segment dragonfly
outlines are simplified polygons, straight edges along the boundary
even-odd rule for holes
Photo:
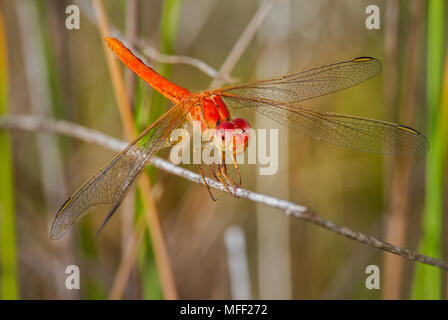
[[[135,181],[159,150],[170,145],[169,141],[170,133],[175,129],[192,122],[199,123],[202,129],[214,129],[214,133],[208,137],[210,143],[215,145],[220,151],[229,151],[233,157],[246,151],[248,145],[250,124],[242,118],[232,118],[230,110],[245,108],[252,109],[293,130],[317,140],[343,147],[365,152],[384,154],[405,155],[422,154],[428,150],[429,145],[427,139],[415,129],[400,124],[350,115],[310,110],[299,104],[304,101],[325,95],[357,85],[377,75],[381,70],[381,62],[371,57],[361,57],[272,78],[200,92],[192,92],[171,82],[144,63],[135,55],[118,39],[111,37],[105,39],[108,46],[124,64],[152,87],[175,104],[168,111],[144,130],[106,165],[83,184],[61,207],[54,219],[50,232],[50,239],[60,239],[76,222],[93,208],[102,205],[109,205],[107,216],[98,232],[102,230],[117,209]],[[226,163],[219,163],[212,168],[213,178],[222,183],[229,194],[234,194],[235,188],[241,187],[241,176],[235,160],[232,167],[238,172],[238,178],[230,175]],[[215,200],[206,181],[203,168],[198,164],[199,171],[212,199]]]

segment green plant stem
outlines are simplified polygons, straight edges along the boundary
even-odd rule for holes
[[[182,0],[165,0],[162,10],[162,15],[160,23],[160,52],[167,54],[173,54],[177,36],[178,24]],[[160,299],[163,297],[158,280],[157,271],[150,242],[149,237],[145,237],[144,243],[141,254],[143,263],[139,264],[142,275],[143,299]],[[147,123],[152,123],[160,117],[166,110],[167,103],[166,98],[153,89],[152,95]],[[159,64],[157,68],[160,74],[169,79],[172,72],[172,64]],[[147,169],[152,181],[154,181],[156,172],[151,166]],[[139,105],[137,111],[143,108]]]
[[[0,132],[0,229],[0,299],[18,299],[19,295],[18,288],[18,280],[16,244],[14,197],[13,168],[12,161],[11,142],[8,132]],[[0,115],[8,113],[8,77],[7,48],[3,25],[3,16],[0,10]]]
[[[160,23],[160,52],[166,54],[173,54],[177,36],[178,25],[182,0],[165,0],[162,11],[162,17]],[[151,109],[148,123],[151,123],[158,119],[165,111],[167,101],[163,96],[154,90],[151,105]],[[172,68],[172,64],[158,64],[158,73],[167,78],[171,78]]]
[[[440,103],[441,89],[441,81],[443,68],[444,48],[443,42],[444,19],[444,0],[430,0],[428,8],[428,35],[427,76],[428,129],[431,146],[427,156],[426,187],[426,198],[423,219],[423,237],[421,241],[419,251],[440,259],[442,252],[442,219],[443,175],[447,140],[446,129],[448,122],[444,109],[448,108],[447,103]],[[440,270],[421,264],[417,264],[415,272],[412,293],[412,299],[440,299],[442,292],[442,275]],[[448,81],[446,76],[444,82]]]

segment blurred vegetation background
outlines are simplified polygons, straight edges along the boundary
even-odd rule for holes
[[[184,299],[276,298],[291,299],[403,299],[407,298],[438,299],[447,297],[447,276],[434,267],[420,265],[347,239],[246,200],[215,192],[219,200],[213,203],[204,187],[150,167],[147,171],[152,185],[150,194],[140,187],[133,190],[97,240],[93,238],[104,217],[105,210],[98,209],[84,218],[60,241],[49,240],[49,227],[59,207],[75,189],[112,158],[114,153],[97,146],[63,136],[45,133],[0,130],[0,299],[159,299],[177,297]],[[244,187],[308,206],[327,219],[384,240],[447,260],[447,212],[445,163],[448,132],[448,78],[446,54],[447,23],[443,0],[337,1],[276,0],[271,3],[254,36],[238,57],[230,75],[242,82],[268,77],[361,56],[372,56],[383,62],[383,74],[356,87],[304,103],[306,107],[397,122],[413,127],[429,137],[431,146],[427,156],[401,158],[361,153],[317,142],[284,129],[280,131],[280,170],[276,176],[258,176],[258,166],[245,165],[242,169]],[[109,20],[109,34],[120,37],[151,65],[174,82],[191,90],[202,90],[210,87],[214,78],[190,64],[168,64],[165,60],[145,54],[152,48],[163,54],[194,57],[219,70],[251,19],[266,5],[264,1],[172,0],[92,1],[27,0],[9,1],[0,1],[0,114],[27,114],[68,120],[122,139],[128,137],[123,111],[106,59],[99,23]],[[126,99],[138,132],[165,112],[171,104],[121,65],[128,94]],[[154,247],[154,231],[141,226],[148,209],[159,216],[170,265],[159,264]],[[381,269],[381,290],[367,290],[365,268],[373,264]],[[67,265],[80,266],[81,290],[66,290]],[[80,7],[80,30],[68,30],[65,25],[67,6],[72,4]],[[380,30],[368,30],[365,25],[367,5],[380,7]],[[272,128],[278,125],[250,112],[240,113],[256,128]]]

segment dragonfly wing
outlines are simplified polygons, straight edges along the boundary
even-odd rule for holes
[[[148,163],[153,155],[161,148],[166,145],[166,141],[173,130],[182,124],[190,108],[186,104],[180,103],[172,108],[155,122],[147,128],[122,151],[103,168],[94,175],[65,202],[57,214],[53,222],[50,233],[51,239],[58,239],[64,235],[74,223],[87,213],[89,209],[101,205],[110,205],[110,210],[105,222],[110,218],[133,183]]]
[[[368,57],[361,57],[350,60],[311,69],[306,71],[300,72],[265,80],[249,82],[245,84],[226,87],[219,89],[213,91],[218,94],[226,93],[248,97],[257,98],[262,98],[282,103],[293,104],[306,100],[321,96],[354,86],[375,76],[381,71],[381,64],[378,60]]]
[[[224,94],[222,96],[227,105],[231,107],[249,107],[282,124],[296,131],[315,139],[339,146],[366,152],[388,154],[406,155],[413,154],[421,154],[427,151],[429,145],[427,139],[414,129],[398,124],[378,120],[327,112],[317,112],[298,106],[277,103],[259,98],[249,98]]]

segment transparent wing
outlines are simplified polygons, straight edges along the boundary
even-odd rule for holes
[[[151,158],[158,150],[166,145],[166,141],[173,130],[182,124],[190,108],[187,104],[182,103],[173,107],[159,119],[146,129],[132,142],[103,168],[94,175],[67,200],[62,206],[58,212],[53,222],[50,233],[51,239],[58,239],[64,235],[74,223],[87,213],[89,209],[101,205],[110,205],[109,213],[103,225],[107,222],[114,212],[118,207],[132,184],[149,162]]]
[[[287,104],[294,104],[309,99],[321,96],[356,85],[373,77],[381,71],[381,64],[378,60],[368,57],[360,57],[351,60],[324,66],[300,72],[265,80],[255,81],[240,85],[226,87],[219,89],[213,91],[217,94],[229,94],[255,98],[261,98]]]
[[[393,123],[360,117],[327,112],[317,112],[298,106],[283,104],[259,98],[250,98],[223,93],[222,96],[227,105],[231,107],[249,107],[282,124],[296,131],[315,139],[339,146],[366,152],[388,154],[406,155],[413,154],[422,154],[428,150],[428,140],[417,131],[409,127]]]

